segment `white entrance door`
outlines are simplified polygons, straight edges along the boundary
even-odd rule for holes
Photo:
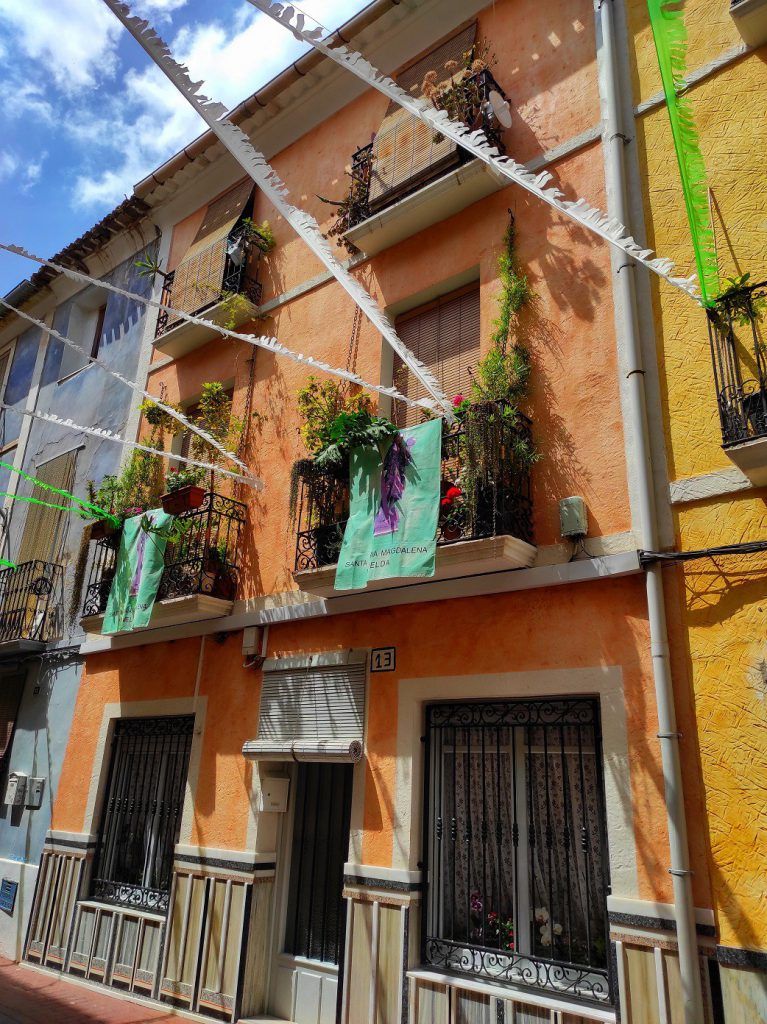
[[[343,954],[345,926],[345,906],[342,898],[343,867],[348,852],[353,766],[345,764],[305,763],[297,766],[292,805],[292,827],[284,845],[283,918],[272,971],[271,1013],[297,1024],[336,1024],[340,990],[340,965]]]

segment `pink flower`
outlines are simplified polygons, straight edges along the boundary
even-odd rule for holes
[[[463,394],[459,394],[454,396],[452,400],[452,404],[454,408],[459,407],[465,400]]]

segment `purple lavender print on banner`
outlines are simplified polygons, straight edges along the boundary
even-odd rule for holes
[[[398,505],[403,496],[407,482],[405,474],[406,467],[413,461],[410,449],[414,446],[416,438],[412,437],[405,439],[398,433],[384,458],[381,477],[381,499],[379,508],[374,521],[374,536],[396,533],[399,527],[400,519]]]

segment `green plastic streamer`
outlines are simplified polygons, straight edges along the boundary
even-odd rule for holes
[[[719,277],[709,213],[706,171],[690,101],[685,92],[687,87],[686,76],[687,34],[684,18],[684,0],[647,0],[650,19],[679,169],[703,304],[710,307],[719,291]]]
[[[0,459],[0,467],[5,468],[12,472],[16,473],[23,479],[43,489],[59,495],[75,503],[88,512],[94,513],[101,518],[109,519],[118,524],[119,520],[109,512],[91,503],[79,498],[67,491],[39,480],[22,470]],[[75,511],[69,506],[52,505],[33,498],[0,492],[4,496],[10,497],[14,500],[20,500],[53,508],[66,511]]]
[[[56,510],[68,511],[73,511],[72,506],[64,506],[42,501],[33,497],[14,494],[0,491],[0,498],[9,497],[15,501],[20,501]]]
[[[15,570],[18,568],[17,564],[2,558],[0,558],[0,566],[6,567]]]

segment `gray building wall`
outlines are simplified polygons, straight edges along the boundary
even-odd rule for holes
[[[3,795],[9,770],[45,779],[43,802],[39,809],[0,807],[0,877],[20,883],[13,914],[0,910],[0,956],[21,957],[40,857],[51,816],[83,667],[77,651],[83,637],[79,623],[83,572],[77,573],[86,522],[74,513],[64,518],[61,562],[64,570],[62,637],[39,655],[0,654],[0,679],[21,672],[26,678],[10,751],[0,772]],[[73,493],[86,498],[88,480],[99,482],[104,475],[118,472],[126,450],[119,444],[20,415],[37,386],[36,410],[71,419],[82,426],[99,426],[123,435],[131,411],[140,398],[93,363],[60,381],[64,345],[34,328],[19,335],[4,397],[15,409],[6,411],[0,424],[6,443],[22,436],[16,466],[33,476],[42,464],[77,448]],[[99,355],[112,367],[135,381],[143,347],[150,342],[145,305],[102,291],[107,304]],[[30,507],[28,503],[7,500],[4,557],[14,560]],[[104,279],[145,296],[151,293],[152,281],[137,274],[133,255]],[[80,293],[57,308],[52,325],[60,332],[83,344],[89,339],[76,337],[77,317],[72,314],[84,293]],[[33,485],[21,479],[17,493],[30,496]],[[0,467],[0,490],[5,490],[11,472]]]

